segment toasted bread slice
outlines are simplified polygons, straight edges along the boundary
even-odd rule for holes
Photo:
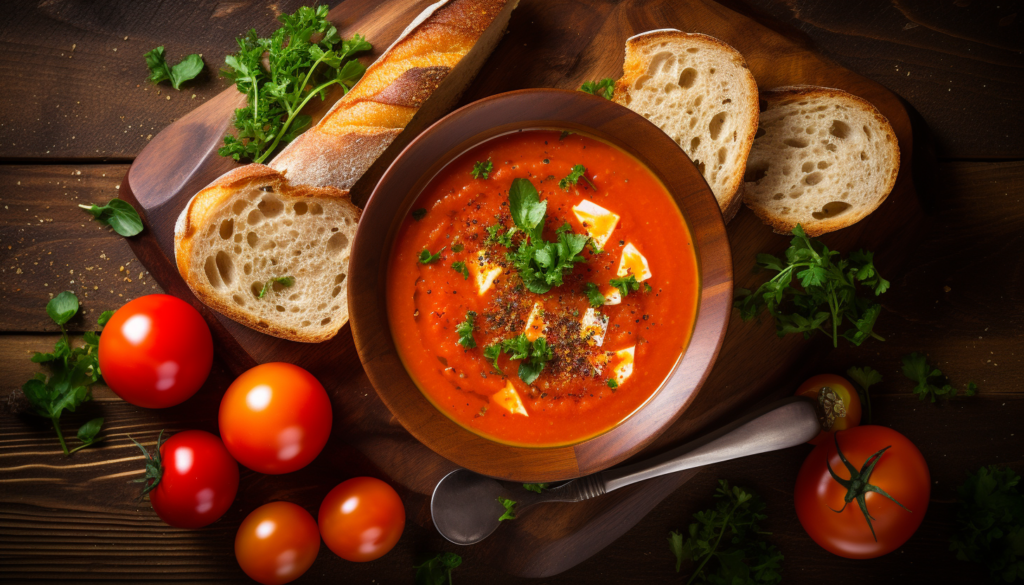
[[[302,342],[319,342],[332,338],[348,320],[346,281],[350,251],[360,213],[343,190],[291,185],[281,173],[263,165],[251,164],[229,172],[195,195],[180,215],[175,226],[175,248],[178,270],[190,288],[204,304],[232,319],[266,334]],[[295,279],[291,287],[273,280],[286,277]]]
[[[665,131],[686,153],[704,177],[716,197],[726,222],[732,219],[740,205],[739,191],[758,120],[758,90],[754,79],[741,54],[721,40],[701,34],[687,34],[672,28],[643,33],[627,40],[623,75],[616,83],[613,99],[645,117]]]
[[[798,223],[810,237],[828,233],[856,223],[871,213],[883,202],[894,186],[899,171],[900,156],[897,138],[887,119],[869,102],[841,90],[809,86],[792,86],[763,91],[760,96],[768,108],[761,113],[760,129],[748,160],[742,199],[754,213],[778,233],[789,233]]]

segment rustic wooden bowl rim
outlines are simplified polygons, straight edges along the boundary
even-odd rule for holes
[[[380,179],[364,210],[353,245],[348,286],[350,320],[358,355],[378,395],[400,424],[424,445],[459,465],[489,476],[518,481],[555,481],[590,474],[617,464],[649,444],[683,413],[706,378],[722,344],[731,306],[732,290],[732,261],[724,226],[716,200],[700,173],[675,143],[657,127],[634,112],[602,98],[580,92],[549,89],[531,89],[498,94],[464,106],[433,124],[404,149]],[[432,405],[405,370],[392,337],[387,314],[385,289],[388,260],[399,226],[423,188],[447,163],[476,144],[510,131],[534,128],[563,128],[601,138],[639,159],[663,182],[683,214],[690,229],[701,274],[699,306],[691,342],[672,374],[644,406],[616,427],[600,435],[572,445],[553,447],[522,447],[499,443],[467,430]]]

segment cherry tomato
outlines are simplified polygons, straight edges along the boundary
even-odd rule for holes
[[[98,357],[103,379],[119,397],[134,405],[147,408],[163,408],[177,405],[191,397],[204,383],[211,369],[213,357],[213,343],[209,328],[198,312],[188,303],[170,295],[155,294],[141,297],[129,302],[114,313],[104,328],[99,343]]]
[[[874,558],[889,553],[903,545],[920,526],[928,507],[931,483],[928,467],[920,451],[903,435],[886,427],[867,425],[835,433],[833,441],[820,444],[809,455],[799,471],[794,496],[798,518],[809,536],[823,548],[839,556],[856,559]],[[826,464],[846,483],[854,476],[837,454],[836,438],[842,454],[855,469],[861,482],[848,488],[832,477]],[[863,491],[865,483],[881,489],[893,499],[873,491]],[[870,516],[870,524],[861,508],[858,493],[863,496],[863,501]],[[866,468],[865,463],[877,456],[873,469]]]
[[[242,374],[231,384],[222,399],[219,412],[220,433],[229,452],[242,464],[255,471],[268,474],[281,474],[295,471],[309,464],[325,446],[332,426],[332,411],[330,401],[324,388],[312,374],[297,366],[285,363],[267,363],[255,367]]]
[[[379,479],[368,477],[357,477],[341,483],[329,492],[322,503],[319,511],[318,520],[321,535],[330,550],[347,561],[362,562],[374,560],[390,551],[398,541],[404,529],[405,521],[405,511],[401,499],[392,487]]]
[[[832,417],[822,421],[823,431],[808,443],[815,445],[833,441],[832,433],[856,427],[860,424],[862,410],[859,395],[849,381],[841,376],[830,374],[822,374],[810,378],[799,387],[795,395],[809,397],[819,404],[819,414],[826,410],[823,406],[828,405]],[[830,420],[832,426],[827,426]]]
[[[227,510],[235,499],[239,483],[239,472],[238,465],[225,448],[219,438],[205,431],[191,430],[177,433],[158,447],[159,457],[154,459],[155,466],[160,469],[157,483],[146,486],[152,506],[159,517],[166,523],[175,527],[193,529],[208,525],[219,519]]]
[[[249,514],[240,525],[235,540],[235,556],[242,570],[252,579],[264,585],[279,585],[293,581],[305,573],[316,559],[320,546],[320,539],[316,523],[310,513],[298,505],[287,502],[279,501],[263,505]]]

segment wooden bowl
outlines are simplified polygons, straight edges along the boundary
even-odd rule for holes
[[[351,326],[360,359],[379,396],[406,430],[430,449],[461,466],[489,476],[516,481],[556,481],[590,474],[617,464],[649,444],[682,414],[707,376],[721,346],[732,302],[732,261],[722,217],[712,191],[682,150],[661,130],[640,115],[600,97],[572,91],[543,89],[508,92],[474,102],[441,119],[409,144],[380,179],[363,212],[353,246],[348,289]],[[598,436],[567,447],[516,447],[489,440],[459,425],[432,405],[405,370],[391,334],[386,303],[386,278],[391,249],[400,225],[423,188],[450,161],[477,144],[512,130],[546,128],[574,130],[605,140],[640,160],[662,181],[684,215],[694,241],[700,275],[700,299],[691,343],[673,372],[647,404],[617,426]]]

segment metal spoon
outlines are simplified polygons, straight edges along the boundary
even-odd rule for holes
[[[524,489],[521,484],[496,480],[465,469],[454,470],[443,478],[435,488],[431,502],[431,512],[435,528],[448,540],[456,544],[468,545],[480,542],[494,532],[505,509],[498,501],[499,496],[517,501],[516,514],[535,504],[547,502],[580,502],[647,479],[675,472],[756,454],[778,450],[805,443],[821,432],[821,424],[813,401],[804,398],[792,397],[765,407],[706,436],[641,462],[575,479],[557,487],[537,493]]]

